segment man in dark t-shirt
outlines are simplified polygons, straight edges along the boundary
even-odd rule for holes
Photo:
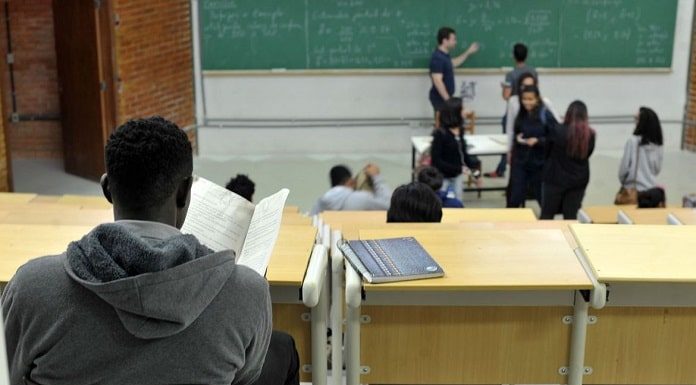
[[[452,28],[446,27],[442,27],[438,32],[437,37],[438,45],[437,49],[433,52],[430,63],[430,74],[432,85],[429,96],[430,101],[435,111],[436,127],[439,127],[438,111],[444,104],[446,100],[453,96],[455,89],[454,69],[464,63],[469,56],[477,52],[479,48],[478,43],[472,43],[466,51],[460,55],[452,59],[449,53],[457,46],[456,33]]]

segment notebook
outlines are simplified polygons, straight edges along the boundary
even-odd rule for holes
[[[409,237],[377,240],[362,240],[343,242],[340,247],[349,263],[358,271],[367,283],[380,283],[443,277],[444,271],[419,243],[415,238]]]

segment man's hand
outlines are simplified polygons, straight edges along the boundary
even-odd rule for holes
[[[478,43],[479,42],[475,42],[471,44],[466,51],[467,56],[468,55],[471,55],[476,53],[479,51],[480,47]]]
[[[527,144],[529,147],[533,147],[539,142],[538,138],[534,137],[530,138],[527,138],[526,140]]]
[[[364,171],[366,175],[372,178],[379,175],[380,173],[380,169],[377,165],[373,164],[369,164],[365,166]]]

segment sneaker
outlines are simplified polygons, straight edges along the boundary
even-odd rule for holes
[[[494,171],[492,172],[483,173],[486,178],[502,178],[505,176],[503,175],[496,174],[498,173]]]

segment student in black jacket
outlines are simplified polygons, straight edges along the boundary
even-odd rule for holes
[[[512,150],[511,169],[507,207],[523,207],[525,202],[528,189],[532,191],[535,198],[541,206],[541,188],[545,154],[544,149],[548,133],[557,123],[556,119],[544,103],[536,86],[524,86],[520,92],[520,109],[515,119],[514,132],[514,144]]]
[[[463,185],[464,177],[472,173],[470,167],[479,172],[480,162],[471,159],[467,153],[467,146],[464,136],[463,123],[464,121],[462,99],[458,98],[450,98],[445,103],[444,107],[440,112],[441,128],[436,128],[433,132],[433,140],[431,146],[432,165],[442,173],[445,179],[442,189],[444,191],[453,190],[456,198],[461,201],[463,196]]]
[[[581,101],[574,101],[570,105],[565,116],[564,123],[556,127],[547,138],[546,147],[546,159],[543,178],[543,193],[541,219],[553,219],[557,213],[562,213],[565,220],[573,220],[577,218],[577,213],[581,206],[585,191],[590,178],[589,158],[593,152],[595,144],[595,133],[588,123],[588,114],[586,105]]]

